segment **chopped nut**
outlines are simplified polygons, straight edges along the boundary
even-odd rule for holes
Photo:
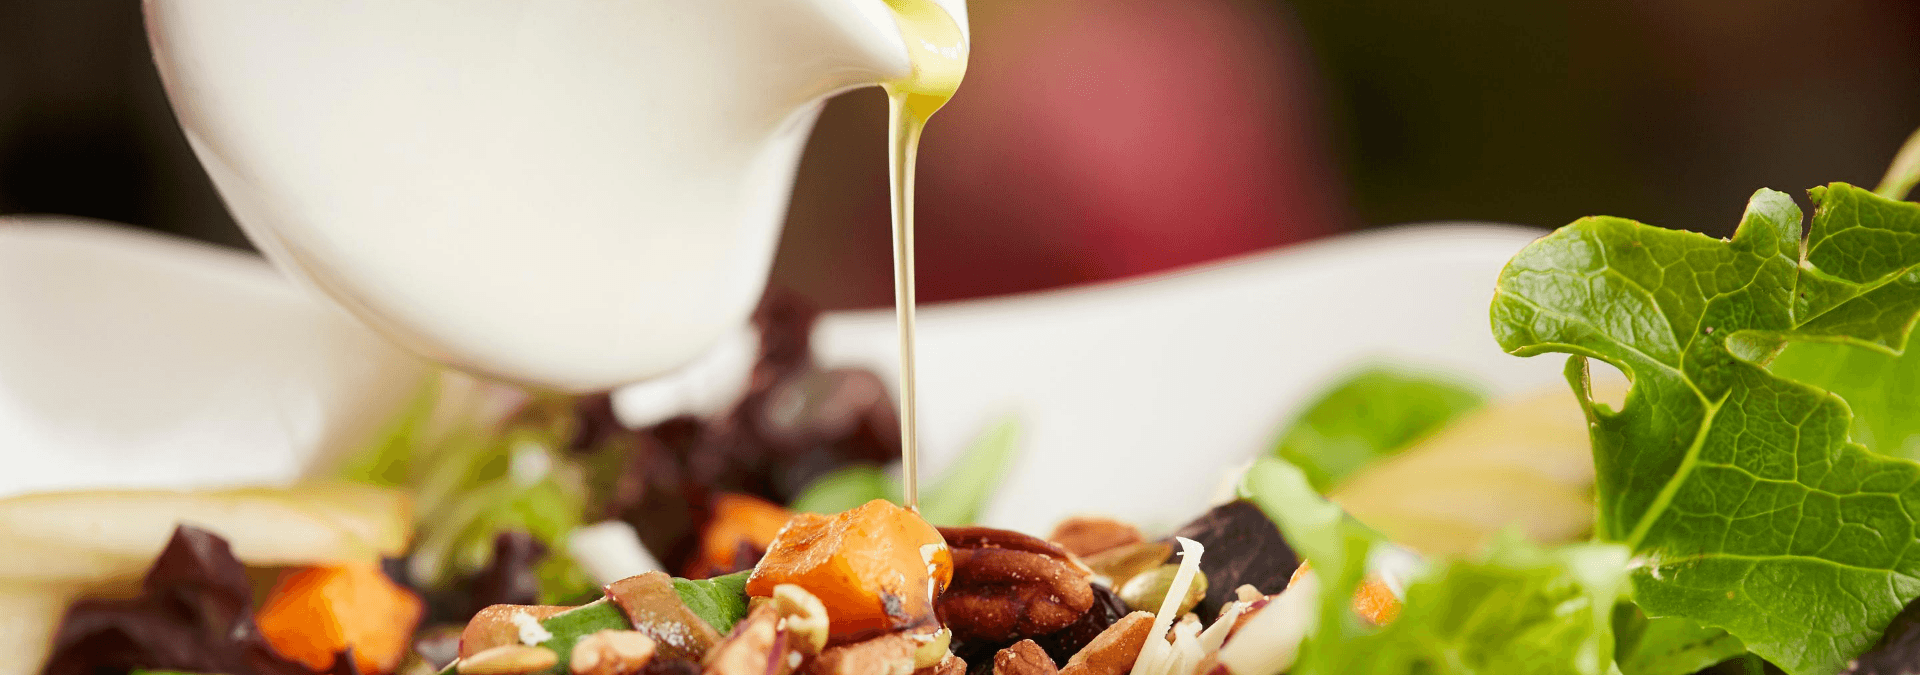
[[[748,616],[737,624],[732,633],[722,640],[707,653],[703,661],[703,672],[707,675],[786,675],[796,669],[803,657],[788,644],[787,636],[780,627],[780,620],[770,602],[751,610]]]
[[[1023,638],[1046,635],[1071,625],[1092,607],[1095,598],[1085,571],[1062,549],[1035,538],[1011,532],[986,528],[945,528],[941,533],[948,537],[955,567],[953,584],[937,601],[941,617],[956,638],[964,641],[1005,644]]]
[[[1155,617],[1150,612],[1134,612],[1123,618],[1104,631],[1070,660],[1060,671],[1060,675],[1119,675],[1130,671],[1148,637]]]
[[[521,645],[516,642],[487,649],[460,659],[455,670],[461,675],[523,675],[549,669],[558,663],[558,655],[550,649]]]
[[[1081,516],[1070,518],[1058,524],[1047,539],[1076,556],[1085,557],[1120,547],[1141,542],[1143,539],[1139,530],[1131,524],[1110,518]]]
[[[864,641],[831,647],[822,652],[813,662],[808,672],[812,675],[909,675],[915,671],[913,657],[916,646],[915,641],[901,633],[891,633]]]
[[[570,657],[569,667],[572,675],[629,675],[638,671],[650,661],[656,649],[656,642],[644,633],[630,630],[601,630],[583,638],[576,643]]]
[[[536,622],[573,608],[561,606],[502,605],[485,607],[468,622],[460,637],[459,654],[463,658],[498,646],[522,644],[520,623],[514,619],[518,616],[525,616]]]
[[[817,654],[824,648],[828,638],[830,623],[828,614],[822,602],[815,596],[798,585],[782,584],[775,587],[770,600],[774,610],[783,621],[791,643],[801,652],[810,655]]]
[[[1049,656],[1033,640],[1024,640],[998,652],[994,658],[994,675],[1056,675],[1058,668]]]
[[[921,668],[914,671],[913,675],[967,675],[967,663],[959,657],[950,653],[934,665]]]
[[[930,633],[912,632],[908,636],[915,641],[914,664],[916,670],[938,664],[951,654],[950,650],[952,634],[950,629],[941,627]]]
[[[609,600],[619,607],[638,631],[645,633],[656,641],[656,648],[663,657],[699,662],[722,637],[717,630],[686,607],[668,576],[661,572],[649,572],[614,582],[606,587],[605,593]]]

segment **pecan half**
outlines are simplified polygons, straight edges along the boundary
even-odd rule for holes
[[[1053,660],[1033,640],[1024,640],[997,653],[994,659],[993,675],[1057,675],[1058,669]]]
[[[1154,614],[1147,612],[1134,612],[1121,619],[1103,632],[1071,659],[1060,671],[1060,675],[1119,675],[1130,671],[1144,646],[1152,629]]]
[[[1093,606],[1094,598],[1087,571],[1057,546],[1031,536],[1003,530],[973,527],[941,529],[952,551],[955,568],[952,585],[939,597],[939,615],[958,640],[1005,645],[1019,639],[1046,635],[1071,625]]]
[[[1144,541],[1140,531],[1133,525],[1111,518],[1088,516],[1076,516],[1058,523],[1047,539],[1075,555],[1083,557]]]

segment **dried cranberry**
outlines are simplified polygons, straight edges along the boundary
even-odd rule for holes
[[[1116,593],[1098,582],[1092,585],[1095,598],[1093,606],[1076,621],[1064,629],[1035,640],[1056,663],[1064,664],[1102,632],[1129,613],[1129,609]]]

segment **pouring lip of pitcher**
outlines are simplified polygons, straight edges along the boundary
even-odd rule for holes
[[[880,81],[902,79],[911,74],[911,66],[906,43],[888,0],[804,0],[816,4],[820,14],[833,20],[846,38],[875,68]],[[966,39],[971,42],[971,29],[965,0],[928,0],[950,13]],[[847,88],[871,85],[865,83]]]

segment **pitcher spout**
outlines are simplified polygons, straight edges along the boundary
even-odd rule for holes
[[[912,75],[915,60],[909,39],[900,22],[900,17],[919,11],[937,11],[950,15],[964,35],[970,37],[964,0],[793,0],[788,9],[807,16],[794,16],[776,23],[782,37],[768,43],[795,57],[792,67],[808,75],[789,80],[803,85],[796,95],[811,100],[820,100],[842,91],[906,80]]]

